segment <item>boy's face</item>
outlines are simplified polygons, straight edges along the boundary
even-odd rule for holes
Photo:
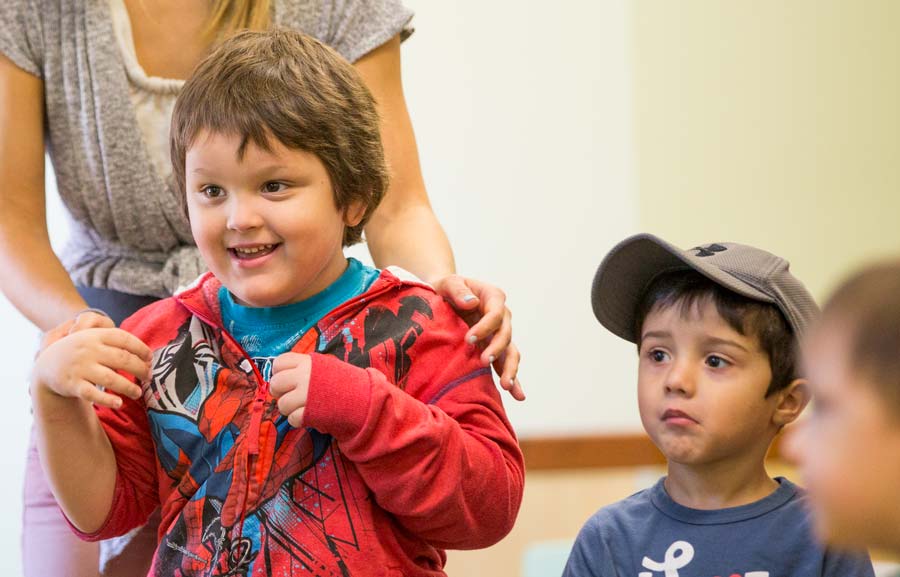
[[[804,346],[804,361],[814,402],[812,414],[793,428],[785,443],[785,451],[799,465],[813,511],[816,531],[822,539],[847,546],[882,546],[900,550],[900,500],[897,493],[900,488],[900,421],[885,408],[888,401],[879,395],[875,385],[854,371],[848,361],[848,336],[839,323],[831,321],[811,334]]]
[[[762,459],[777,428],[772,419],[778,395],[764,397],[772,377],[768,356],[759,346],[758,339],[738,333],[719,314],[711,299],[702,299],[687,315],[683,315],[679,304],[661,309],[653,308],[643,323],[638,376],[639,409],[644,428],[669,461],[689,466],[699,466],[739,459]]]
[[[200,134],[186,154],[186,196],[193,236],[208,267],[241,304],[258,307],[283,305],[306,299],[325,289],[342,274],[346,267],[342,244],[345,225],[358,223],[363,213],[358,207],[349,207],[346,212],[337,208],[329,176],[321,160],[312,153],[287,148],[274,138],[270,139],[272,151],[268,152],[249,142],[241,159],[237,154],[241,139],[236,136],[205,132]]]

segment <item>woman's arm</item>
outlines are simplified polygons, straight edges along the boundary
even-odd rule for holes
[[[388,192],[366,227],[366,236],[370,252],[376,265],[381,268],[390,265],[396,265],[408,270],[427,282],[434,282],[456,272],[452,251],[446,235],[430,205],[422,176],[415,137],[402,89],[399,35],[362,57],[355,65],[376,99],[382,120],[382,138],[391,178]]]
[[[505,304],[505,294],[497,287],[455,275],[454,257],[448,239],[430,205],[419,163],[417,146],[402,87],[399,35],[357,60],[356,66],[375,98],[382,118],[382,139],[391,179],[387,194],[366,227],[367,244],[377,267],[396,265],[406,269],[429,283],[473,324],[465,337],[469,342],[486,342],[481,358],[484,365],[492,364],[500,377],[501,386],[519,400],[524,400],[524,394],[516,376],[520,357],[517,347],[511,343],[511,315]]]
[[[17,309],[42,330],[47,330],[72,317],[87,306],[76,290],[66,271],[52,249],[47,229],[44,184],[44,114],[43,81],[21,69],[0,54],[0,207],[0,271],[0,288]]]

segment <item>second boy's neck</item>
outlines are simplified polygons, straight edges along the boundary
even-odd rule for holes
[[[668,466],[668,475],[665,481],[666,491],[675,502],[685,507],[702,510],[715,510],[746,505],[763,499],[777,489],[778,484],[767,474],[763,460],[726,460],[702,465],[688,465],[670,462]]]

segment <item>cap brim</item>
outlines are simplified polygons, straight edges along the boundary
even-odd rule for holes
[[[594,314],[602,325],[621,338],[637,343],[638,338],[635,315],[640,302],[653,280],[661,274],[678,270],[695,270],[728,289],[755,300],[774,302],[771,297],[721,270],[651,234],[639,234],[623,240],[609,252],[599,266],[593,280],[591,298]]]

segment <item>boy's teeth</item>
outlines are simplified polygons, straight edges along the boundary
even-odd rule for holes
[[[274,246],[269,244],[268,245],[264,245],[257,247],[237,248],[233,249],[240,254],[253,254],[264,251],[269,250]]]

